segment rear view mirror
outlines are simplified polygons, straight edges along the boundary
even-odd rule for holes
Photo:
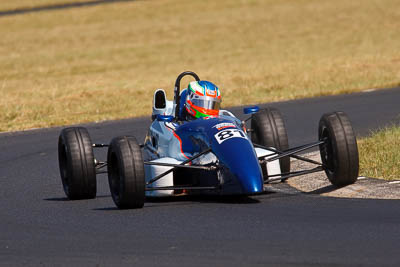
[[[253,114],[258,112],[259,111],[259,107],[257,106],[253,106],[251,107],[247,107],[243,109],[243,113],[246,114]]]
[[[164,115],[158,114],[157,116],[157,120],[160,121],[169,122],[173,121],[174,117],[175,116],[168,115]]]

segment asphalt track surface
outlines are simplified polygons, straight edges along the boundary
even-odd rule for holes
[[[5,266],[113,266],[117,265],[134,266],[266,266],[312,266],[354,265],[371,266],[400,266],[400,202],[396,200],[339,199],[307,194],[293,194],[293,189],[284,184],[277,184],[275,192],[244,199],[216,198],[180,198],[146,202],[144,208],[139,210],[117,210],[111,200],[106,175],[98,176],[98,197],[93,200],[69,201],[65,198],[58,172],[57,151],[57,139],[61,127],[23,132],[0,134],[0,265]],[[318,121],[323,112],[341,110],[347,112],[358,135],[364,135],[373,129],[394,123],[400,124],[400,88],[357,94],[299,100],[271,104],[280,109],[286,120],[291,146],[316,140]],[[142,141],[150,122],[148,117],[86,125],[94,141],[107,142],[116,135],[134,135]],[[234,112],[239,114],[240,109],[234,108]]]
[[[21,15],[21,14],[41,12],[50,11],[54,11],[64,9],[80,8],[84,7],[100,5],[105,4],[114,4],[120,2],[126,2],[137,1],[135,0],[90,0],[92,1],[74,2],[67,2],[65,1],[58,4],[49,5],[45,5],[30,7],[25,7],[8,10],[0,10],[0,17],[7,16]]]

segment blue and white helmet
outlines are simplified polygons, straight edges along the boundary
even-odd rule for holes
[[[216,116],[219,114],[220,104],[222,101],[220,92],[217,86],[212,83],[208,81],[194,81],[189,83],[187,96],[186,100],[185,107],[188,113],[192,116],[196,118],[211,116]]]

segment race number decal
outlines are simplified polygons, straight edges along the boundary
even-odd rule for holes
[[[247,138],[244,132],[238,129],[227,129],[229,130],[225,130],[221,131],[214,135],[218,143],[220,144],[225,141],[232,138],[243,138],[247,139]]]

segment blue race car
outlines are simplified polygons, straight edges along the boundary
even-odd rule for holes
[[[319,124],[319,141],[289,149],[286,130],[281,114],[277,109],[271,108],[260,110],[257,106],[244,108],[244,113],[250,116],[242,122],[229,111],[220,109],[221,95],[218,88],[210,82],[202,81],[194,72],[183,72],[175,80],[174,101],[168,101],[164,89],[155,90],[153,102],[152,122],[143,144],[139,144],[133,136],[116,137],[108,144],[93,144],[87,130],[82,127],[65,128],[61,131],[58,144],[60,173],[64,191],[69,199],[88,199],[96,197],[96,174],[108,173],[109,186],[112,197],[118,208],[142,208],[146,197],[161,197],[186,194],[203,194],[249,196],[264,193],[264,183],[279,180],[284,181],[289,178],[314,172],[324,171],[331,183],[337,186],[344,186],[355,182],[358,176],[359,163],[356,139],[348,117],[342,112],[324,113]],[[290,157],[315,164],[315,168],[300,171],[290,172]],[[309,159],[297,154],[313,147],[319,147],[322,163]],[[108,147],[107,162],[101,162],[94,158],[93,148]],[[185,90],[180,91],[180,80],[187,75],[192,76],[194,80]],[[250,121],[250,126],[246,127],[246,121]]]

